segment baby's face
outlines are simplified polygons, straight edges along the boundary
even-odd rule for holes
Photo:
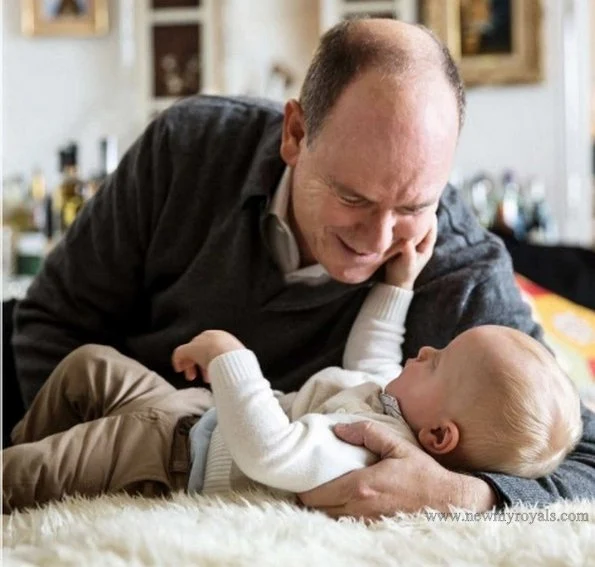
[[[443,349],[436,349],[432,347],[422,347],[415,359],[408,359],[401,374],[387,385],[385,389],[386,393],[397,399],[404,418],[416,434],[423,428],[435,428],[442,420],[455,419],[451,414],[449,400],[453,397],[463,395],[461,388],[465,387],[464,381],[458,379],[464,371],[468,376],[479,363],[479,358],[472,331],[468,331],[455,339]]]

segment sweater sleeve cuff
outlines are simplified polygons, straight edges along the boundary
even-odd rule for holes
[[[262,372],[258,360],[253,352],[247,349],[238,349],[220,355],[214,358],[210,363],[207,371],[211,382],[216,381],[232,385],[263,378]]]
[[[404,320],[414,295],[413,291],[382,283],[377,283],[369,293],[361,309],[374,318],[393,321],[398,320]]]

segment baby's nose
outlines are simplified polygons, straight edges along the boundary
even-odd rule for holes
[[[431,348],[433,347],[424,346],[419,350],[418,354],[418,358],[422,360],[426,359],[431,353],[433,349]]]

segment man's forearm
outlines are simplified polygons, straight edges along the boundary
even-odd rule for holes
[[[17,323],[13,336],[13,344],[15,359],[15,367],[21,392],[25,406],[29,407],[40,388],[60,361],[70,352],[82,344],[78,342],[62,328],[60,322],[52,318],[50,313],[42,307],[40,300],[45,290],[35,290],[31,299],[23,299],[16,307],[16,319]]]
[[[459,507],[480,512],[489,510],[499,505],[499,500],[498,495],[491,483],[481,479],[465,475],[461,475],[460,502]]]

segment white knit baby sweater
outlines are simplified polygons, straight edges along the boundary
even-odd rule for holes
[[[203,493],[212,493],[239,487],[241,475],[234,474],[234,465],[245,475],[254,481],[275,488],[292,492],[304,492],[351,471],[374,463],[378,458],[362,447],[353,446],[338,439],[332,431],[332,425],[369,419],[386,425],[413,443],[415,438],[404,420],[385,415],[378,396],[386,384],[401,373],[401,348],[407,311],[412,298],[412,292],[384,284],[376,284],[366,299],[349,335],[344,354],[344,368],[328,367],[312,376],[299,391],[285,395],[274,392],[263,375],[255,355],[247,349],[233,351],[215,358],[208,368],[218,416],[218,425],[214,430],[207,456]]]

